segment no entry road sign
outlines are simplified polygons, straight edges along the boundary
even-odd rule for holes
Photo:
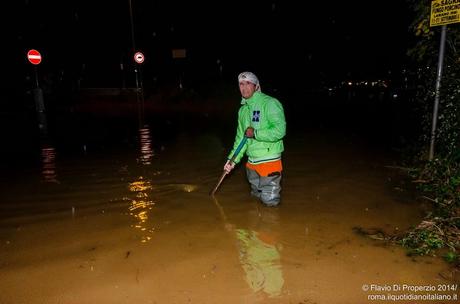
[[[140,64],[144,62],[145,58],[143,54],[144,53],[138,52],[136,52],[134,56],[134,59],[136,63]]]
[[[40,63],[42,59],[41,55],[37,50],[33,49],[32,49],[27,52],[27,57],[29,61],[29,62],[35,65],[41,64]]]

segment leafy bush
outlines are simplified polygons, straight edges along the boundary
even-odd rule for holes
[[[411,174],[418,186],[417,187],[425,199],[429,200],[433,205],[433,209],[419,225],[407,233],[400,241],[403,246],[409,249],[409,254],[428,255],[434,255],[438,249],[444,248],[448,248],[450,253],[445,254],[445,260],[450,261],[457,260],[458,255],[457,253],[460,248],[460,165],[457,161],[453,161],[448,159],[435,159],[418,168],[411,171]]]
[[[434,254],[435,250],[444,247],[444,242],[437,234],[432,231],[425,229],[417,229],[412,231],[405,237],[401,240],[401,244],[405,247],[409,249],[409,254],[425,255]]]

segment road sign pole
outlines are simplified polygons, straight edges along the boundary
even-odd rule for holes
[[[145,108],[144,93],[142,71],[140,64],[139,67],[139,88],[141,111],[141,127],[146,127],[144,126],[145,112]]]
[[[140,68],[140,66],[136,66],[144,61],[143,60],[142,58],[142,62],[139,62],[135,59],[136,63],[138,63],[136,65],[134,70],[136,79],[136,97],[138,105],[139,126],[141,129],[144,125],[143,100],[143,93],[144,92],[140,91],[139,80],[140,77],[138,68]],[[129,6],[130,21],[131,37],[133,52],[136,52],[134,24],[133,17],[133,15],[132,0],[128,0]],[[135,57],[136,58],[137,53],[135,53]]]
[[[446,30],[446,25],[442,25],[439,53],[436,82],[435,89],[435,99],[433,109],[432,127],[430,143],[429,158],[430,162],[433,159],[434,155],[435,142],[437,122],[439,104],[440,92],[441,82],[443,67],[443,63],[445,50]]]
[[[142,128],[144,123],[143,122],[143,113],[142,109],[141,92],[140,90],[138,70],[139,67],[136,66],[135,68],[136,90],[136,97],[138,105],[138,112],[139,128]]]
[[[28,51],[27,55],[28,61],[34,65],[34,74],[35,80],[33,92],[34,99],[37,116],[38,125],[40,132],[41,137],[47,137],[48,131],[47,121],[45,112],[45,108],[43,91],[39,85],[38,66],[41,62],[42,58],[40,53],[36,50],[33,49]]]
[[[136,86],[136,94],[138,105],[139,127],[142,128],[144,127],[144,118],[145,114],[144,103],[144,97],[143,88],[142,75],[141,64],[144,62],[145,58],[142,52],[136,52],[134,55],[134,60],[136,64],[135,66]]]
[[[35,83],[35,88],[39,88],[39,84],[38,71],[38,67],[36,66],[34,66]]]
[[[33,89],[33,90],[35,105],[37,114],[38,126],[42,137],[46,137],[48,133],[48,129],[46,116],[45,109],[43,91],[40,87],[37,87]]]

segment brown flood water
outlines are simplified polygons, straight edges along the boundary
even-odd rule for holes
[[[208,194],[220,175],[227,147],[213,134],[191,137],[184,135],[158,151],[153,151],[148,132],[144,130],[141,137],[142,144],[138,154],[112,154],[59,160],[59,153],[49,146],[42,150],[43,170],[40,176],[30,172],[18,181],[12,180],[3,187],[0,223],[0,303],[242,303],[362,303],[383,302],[375,297],[403,294],[446,294],[454,296],[458,291],[402,292],[393,289],[404,284],[410,286],[452,284],[438,275],[448,266],[438,258],[424,257],[411,258],[399,247],[355,233],[353,227],[378,228],[389,233],[401,231],[419,222],[423,215],[422,208],[403,186],[394,184],[395,171],[386,167],[392,160],[344,141],[328,140],[326,135],[305,134],[304,139],[287,139],[284,161],[283,201],[279,208],[266,209],[250,196],[242,166],[226,178],[213,200]],[[390,302],[405,303],[453,303],[457,301],[412,301],[401,299]]]

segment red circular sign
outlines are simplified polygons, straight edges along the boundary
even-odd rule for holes
[[[143,54],[144,53],[138,52],[136,52],[134,56],[135,63],[136,62],[140,64],[144,62],[145,58]]]
[[[42,59],[41,55],[37,50],[33,49],[32,49],[28,51],[27,55],[28,61],[35,65],[41,64],[40,63]]]

